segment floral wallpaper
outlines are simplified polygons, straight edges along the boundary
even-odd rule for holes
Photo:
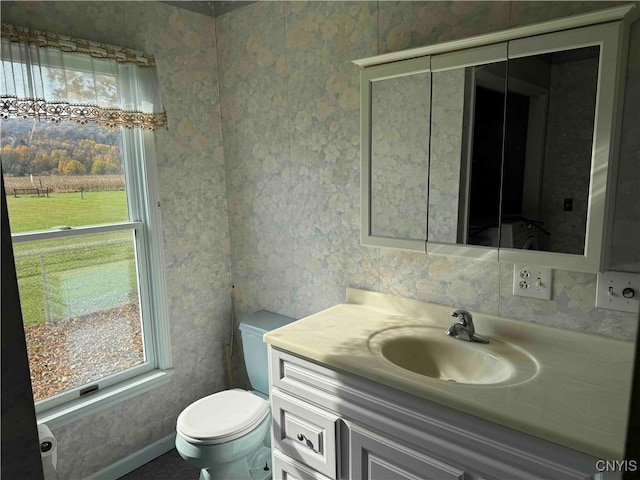
[[[350,61],[374,53],[376,3],[334,2],[266,2],[252,4],[217,18],[225,154],[228,178],[229,219],[234,277],[239,318],[262,307],[296,318],[342,300],[345,292],[345,267],[362,279],[357,284],[373,287],[371,263],[375,252],[359,247],[359,195],[359,74]],[[258,53],[262,50],[272,61],[264,63]],[[248,70],[252,74],[244,79],[242,73]]]
[[[615,2],[518,2],[496,1],[460,2],[255,2],[214,19],[158,2],[11,2],[2,0],[2,20],[7,22],[150,51],[155,56],[170,129],[156,134],[157,161],[163,216],[165,258],[175,374],[171,383],[53,432],[59,440],[59,478],[85,478],[175,431],[176,415],[193,400],[227,387],[224,352],[230,335],[231,284],[234,288],[237,319],[261,308],[299,318],[343,301],[347,286],[384,292],[492,314],[631,340],[635,337],[637,316],[594,308],[596,275],[555,271],[552,302],[512,296],[512,267],[495,263],[362,247],[359,242],[360,195],[359,72],[354,59],[608,7]],[[637,216],[622,198],[616,216],[614,251],[624,268],[639,271],[640,258],[629,249],[628,230],[639,231]],[[621,171],[634,171],[637,155],[637,93],[631,92],[625,114]],[[246,384],[240,354],[235,357],[236,385]],[[638,77],[638,54],[628,68],[631,79]],[[634,33],[632,51],[638,52],[638,34]],[[630,185],[620,190],[635,195]]]

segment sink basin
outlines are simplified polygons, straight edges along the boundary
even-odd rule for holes
[[[489,344],[484,344],[462,341],[446,335],[443,328],[419,326],[407,326],[386,329],[371,336],[368,343],[369,349],[373,355],[384,362],[411,374],[415,374],[453,383],[479,385],[509,385],[526,381],[535,376],[538,370],[538,364],[527,352],[516,346],[491,337]]]

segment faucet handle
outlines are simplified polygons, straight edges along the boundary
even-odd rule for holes
[[[458,339],[479,343],[489,343],[489,339],[475,333],[475,328],[473,322],[471,313],[463,309],[459,309],[451,313],[451,316],[457,319],[458,321],[450,326],[450,327],[445,333]]]
[[[451,314],[452,317],[459,319],[459,322],[464,326],[473,325],[472,320],[472,314],[466,310],[462,309],[454,310]]]

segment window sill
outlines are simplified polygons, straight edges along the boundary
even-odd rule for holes
[[[44,423],[52,430],[82,419],[90,415],[111,407],[126,400],[160,386],[169,382],[173,374],[173,369],[154,370],[123,382],[50,409],[37,413],[37,423]]]

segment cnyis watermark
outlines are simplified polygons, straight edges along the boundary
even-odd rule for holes
[[[595,462],[595,466],[598,472],[636,472],[639,468],[638,461],[634,460],[599,460]]]

